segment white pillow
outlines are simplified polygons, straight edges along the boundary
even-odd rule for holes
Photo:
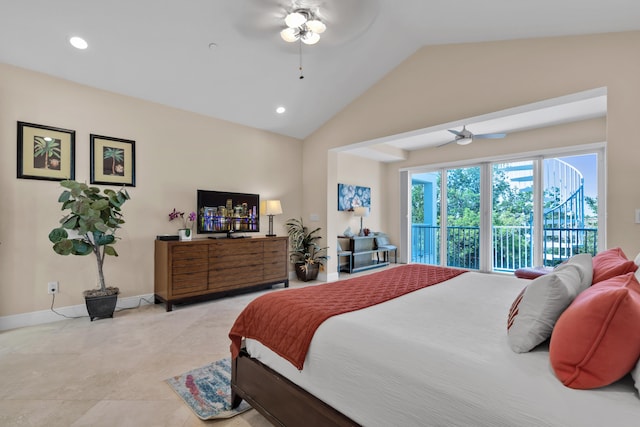
[[[556,322],[562,313],[566,309],[579,293],[588,288],[591,284],[593,276],[592,258],[590,254],[578,254],[557,267],[550,273],[539,277],[531,281],[515,300],[511,307],[508,322],[508,343],[513,351],[519,353],[528,352],[549,338]]]
[[[634,262],[636,265],[640,266],[640,253],[637,253],[639,254],[635,257]],[[635,276],[638,281],[640,282],[640,268],[638,268],[635,272]],[[640,390],[639,386],[640,388],[640,373],[638,373],[639,379],[636,383],[636,387]],[[636,367],[636,371],[640,370],[640,369]]]
[[[635,387],[638,391],[639,393],[640,391],[640,361],[639,359],[635,366],[635,368],[631,371],[631,375],[634,381]]]

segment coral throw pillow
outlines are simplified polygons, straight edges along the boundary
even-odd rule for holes
[[[593,284],[606,280],[613,277],[636,271],[638,267],[633,260],[629,260],[624,253],[621,248],[613,248],[601,252],[593,257]]]
[[[564,312],[558,320],[552,333],[549,350],[551,364],[559,380],[566,386],[577,389],[590,389],[604,386],[613,383],[631,371],[640,357],[640,285],[632,272],[600,282],[583,291]]]

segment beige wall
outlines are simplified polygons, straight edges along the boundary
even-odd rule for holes
[[[631,256],[640,250],[640,226],[633,223],[635,208],[640,207],[640,188],[629,183],[637,181],[640,146],[630,135],[640,116],[640,55],[640,31],[615,34],[423,47],[304,141],[304,149],[297,140],[97,90],[0,64],[0,198],[3,210],[0,225],[0,316],[47,309],[51,301],[44,288],[48,280],[59,280],[61,292],[55,301],[57,306],[81,304],[80,291],[95,282],[95,267],[88,259],[55,256],[46,237],[60,216],[56,199],[60,189],[55,182],[15,179],[17,120],[76,129],[76,178],[88,181],[89,132],[136,140],[138,186],[130,191],[133,198],[125,207],[126,223],[119,246],[121,258],[108,260],[106,274],[112,283],[121,287],[125,297],[153,292],[152,243],[157,234],[175,232],[174,226],[165,220],[170,209],[193,209],[196,187],[256,192],[264,197],[281,199],[285,213],[274,218],[277,234],[284,233],[283,223],[289,217],[320,218],[312,226],[322,227],[323,237],[340,235],[347,222],[356,227],[355,221],[337,216],[337,183],[343,179],[371,186],[381,210],[367,220],[371,228],[385,230],[396,240],[399,229],[398,169],[443,161],[451,161],[594,142],[607,141],[608,246],[620,246]],[[456,146],[411,153],[408,161],[379,166],[330,149],[600,87],[608,87],[608,120],[594,122],[593,133],[583,136],[582,128],[562,127],[562,133],[544,130],[526,135],[509,135],[509,144]],[[246,152],[248,146],[253,153],[237,165],[228,160]],[[335,256],[326,269],[336,271]],[[325,241],[331,246],[334,236]]]
[[[274,217],[274,228],[278,235],[286,234],[284,223],[287,217],[301,215],[302,142],[298,140],[87,87],[6,65],[0,65],[0,197],[2,212],[0,219],[0,317],[48,309],[52,297],[46,293],[47,281],[60,281],[60,292],[56,299],[56,307],[84,304],[80,291],[96,286],[96,268],[93,258],[55,255],[47,238],[49,231],[57,225],[61,215],[57,198],[61,190],[58,182],[22,179],[16,179],[16,146],[17,120],[76,130],[76,180],[89,182],[89,133],[136,140],[136,187],[128,190],[132,198],[124,207],[125,224],[119,235],[123,238],[116,246],[120,256],[105,261],[105,274],[109,285],[120,286],[123,297],[153,293],[153,241],[156,235],[177,232],[177,223],[168,223],[168,214],[174,207],[180,210],[195,210],[196,188],[259,193],[262,198],[279,198],[285,214]],[[261,225],[264,235],[268,226],[267,218],[263,216]]]
[[[338,165],[337,182],[341,183],[367,187],[371,187],[371,200],[370,215],[363,219],[363,227],[368,228],[373,231],[382,231],[383,215],[382,202],[386,197],[381,191],[385,168],[381,163],[349,154],[340,153],[338,156]],[[353,232],[357,234],[360,229],[360,217],[354,217],[352,212],[342,211],[337,211],[337,205],[335,211],[336,217],[336,226],[339,231],[337,235],[342,235],[346,228],[350,227]],[[337,202],[337,187],[335,192],[336,204]],[[335,247],[330,240],[330,246]]]
[[[317,197],[304,199],[304,212],[328,206],[327,217],[332,213],[331,200],[334,196],[333,179],[326,174],[336,169],[337,156],[328,149],[440,124],[600,87],[608,87],[608,113],[606,123],[607,159],[607,216],[608,246],[620,246],[631,256],[640,251],[640,226],[634,223],[634,209],[640,207],[640,187],[630,184],[638,179],[637,160],[640,156],[640,145],[628,134],[635,129],[640,112],[640,57],[637,53],[640,43],[640,31],[612,34],[423,47],[305,141],[304,174],[305,185],[326,183],[327,187]],[[382,203],[389,208],[382,227],[388,229],[394,238],[399,231],[399,214],[391,208],[399,204],[398,169],[443,161],[453,161],[480,156],[497,155],[594,142],[601,138],[604,124],[600,123],[591,138],[569,137],[535,138],[514,135],[509,137],[515,144],[480,145],[476,142],[467,147],[452,146],[412,153],[408,161],[389,164]],[[341,231],[334,222],[328,221],[326,233],[331,236]],[[329,270],[335,269],[335,264],[329,264]]]

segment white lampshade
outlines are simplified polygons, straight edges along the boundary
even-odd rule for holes
[[[280,32],[281,38],[287,42],[294,42],[298,40],[298,30],[295,28],[285,28]]]
[[[354,210],[354,216],[363,217],[368,217],[369,215],[369,208],[367,207],[355,207]]]
[[[308,45],[312,45],[317,43],[320,39],[320,37],[317,33],[311,32],[307,32],[302,38],[302,42],[303,42]]]
[[[301,26],[307,21],[307,17],[302,13],[298,12],[291,12],[293,13],[288,14],[285,19],[285,24],[290,28],[297,28]]]
[[[306,22],[306,27],[314,33],[318,34],[322,34],[326,29],[326,25],[322,22],[316,19],[313,19]]]
[[[278,215],[283,213],[280,200],[265,200],[261,202],[261,211],[263,215]]]

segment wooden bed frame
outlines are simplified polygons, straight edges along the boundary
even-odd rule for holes
[[[232,376],[231,380],[232,406],[237,407],[243,399],[276,426],[298,427],[360,426],[357,422],[259,361],[251,357],[241,343],[241,338],[247,336],[245,326],[253,321],[251,315],[241,321],[239,326],[236,330],[235,323],[229,335],[232,340],[232,353],[239,355],[232,361]],[[364,285],[357,288],[366,290],[360,293],[363,297],[368,296],[370,300],[383,302],[391,298],[411,292],[461,274],[467,270],[440,267],[413,265],[405,265],[397,268],[379,272],[375,281],[378,285],[373,292],[367,290],[374,275],[351,279],[353,286]],[[295,294],[298,301],[309,296],[307,292],[328,289],[333,293],[336,288],[345,287],[338,282],[326,284],[299,290],[302,294]],[[325,315],[332,310],[316,310],[316,317],[320,322],[326,319]],[[406,275],[419,275],[422,281],[411,280],[400,281]],[[362,308],[358,303],[352,306],[346,305],[346,312]],[[339,295],[357,294],[351,290],[341,289]],[[266,308],[261,304],[258,309],[250,310],[254,315],[257,310]],[[287,304],[295,303],[297,299],[287,300]],[[293,327],[300,326],[292,322]],[[285,297],[283,292],[278,295]],[[254,335],[255,340],[260,340]]]
[[[232,407],[237,407],[243,399],[264,416],[273,424],[277,426],[302,426],[308,427],[351,426],[360,426],[357,423],[311,394],[270,368],[253,358],[243,349],[240,354],[232,363],[232,377],[231,381],[232,397]]]

